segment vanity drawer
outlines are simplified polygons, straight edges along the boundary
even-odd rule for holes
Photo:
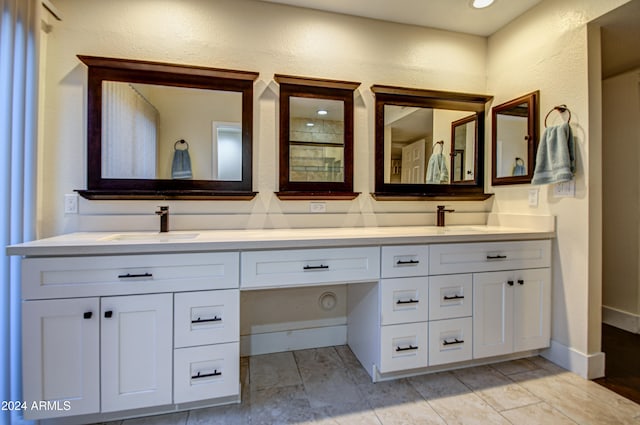
[[[175,348],[230,342],[237,342],[239,338],[239,289],[234,289],[226,290],[176,293],[174,297],[174,344]]]
[[[241,288],[249,288],[284,287],[310,284],[318,284],[352,282],[361,282],[378,280],[380,267],[379,247],[357,247],[351,248],[250,251],[241,253]]]
[[[174,400],[176,404],[228,396],[239,395],[239,342],[184,348],[174,350]]]
[[[427,334],[428,328],[426,322],[385,326],[381,327],[381,347],[380,372],[384,373],[426,367],[428,363]]]
[[[236,251],[227,253],[204,253],[100,256],[49,258],[27,258],[22,261],[23,281],[23,299],[57,298],[112,295],[116,295],[230,288],[239,288],[239,255]]]
[[[423,276],[428,275],[429,246],[425,245],[408,245],[404,246],[383,246],[381,250],[381,277],[385,278],[394,277]]]
[[[381,279],[380,284],[381,316],[381,324],[385,325],[426,321],[428,318],[428,305],[429,279],[426,277],[414,277],[411,278]]]
[[[433,321],[429,322],[429,365],[431,366],[448,363],[463,361],[472,359],[473,346],[472,335],[472,317]]]
[[[429,283],[429,320],[437,320],[471,316],[473,309],[473,286],[471,274],[458,274],[454,275],[444,275],[431,277]]]
[[[496,242],[434,245],[430,247],[430,275],[491,271],[550,267],[551,240],[535,240],[533,241],[511,242]]]

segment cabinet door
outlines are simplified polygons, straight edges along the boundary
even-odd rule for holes
[[[98,298],[28,301],[23,303],[23,376],[24,400],[29,407],[35,401],[59,401],[60,409],[28,410],[24,412],[25,419],[36,419],[95,413],[99,412],[99,305]]]
[[[514,352],[548,347],[550,342],[550,268],[517,271],[514,295]]]
[[[101,299],[101,390],[102,412],[107,412],[147,407],[172,403],[172,337],[173,333],[172,294],[155,294],[117,297],[105,297]]]
[[[473,275],[473,303],[474,307],[473,328],[473,354],[474,358],[494,356],[510,353],[513,349],[513,294],[515,278],[514,272],[493,272],[489,273],[479,273]]]

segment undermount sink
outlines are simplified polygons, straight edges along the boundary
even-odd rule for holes
[[[127,233],[111,235],[101,239],[104,241],[156,241],[158,242],[180,240],[189,240],[194,239],[199,236],[199,233],[178,233],[168,232],[166,233],[150,232],[148,233]]]

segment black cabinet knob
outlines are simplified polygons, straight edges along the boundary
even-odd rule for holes
[[[109,310],[107,311],[105,311],[104,316],[106,318],[111,318],[113,315],[113,311]]]
[[[86,319],[91,319],[92,317],[92,312],[86,312],[83,314],[83,318]]]

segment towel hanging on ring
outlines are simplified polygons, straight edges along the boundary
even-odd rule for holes
[[[185,140],[181,139],[176,141],[174,145],[174,154],[172,164],[172,179],[188,179],[192,178],[192,174],[191,163],[189,152],[189,145]],[[179,149],[178,145],[184,146],[184,149]]]

